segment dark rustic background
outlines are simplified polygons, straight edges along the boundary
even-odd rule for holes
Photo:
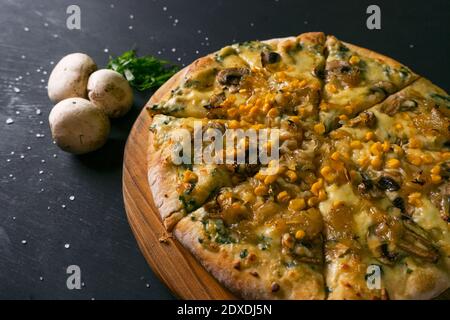
[[[448,91],[450,87],[449,67],[450,5],[449,0],[400,1],[236,0],[173,0],[169,1],[115,0],[102,1],[76,0],[0,0],[0,299],[165,299],[174,297],[155,277],[141,256],[127,222],[121,194],[121,167],[125,141],[134,120],[151,93],[138,94],[132,112],[124,118],[114,122],[112,136],[104,148],[94,153],[78,157],[63,153],[52,143],[47,121],[48,114],[52,106],[47,97],[45,86],[53,64],[66,54],[73,52],[85,52],[94,58],[100,67],[105,65],[109,55],[116,55],[134,47],[142,54],[152,54],[182,65],[232,42],[286,36],[309,31],[321,31],[334,34],[344,40],[378,51],[401,61]],[[382,11],[382,30],[369,31],[366,27],[366,9],[369,4],[378,4]],[[73,264],[81,266],[83,290],[67,290],[66,285],[66,267]],[[81,30],[67,30],[66,25],[66,9],[71,3],[81,6]]]

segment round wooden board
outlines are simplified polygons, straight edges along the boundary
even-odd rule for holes
[[[154,205],[147,180],[147,162],[148,134],[150,122],[150,118],[144,108],[134,124],[126,144],[123,169],[123,194],[128,220],[141,250],[145,258],[155,273],[169,288],[177,297],[184,299],[237,299],[230,292],[221,286],[182,245],[168,234],[163,225],[158,212]],[[183,71],[170,80],[153,95],[151,101],[157,101],[166,93],[167,89],[181,76]],[[164,238],[167,241],[161,242]]]

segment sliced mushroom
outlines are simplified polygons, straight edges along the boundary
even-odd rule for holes
[[[335,60],[328,63],[326,69],[327,76],[331,79],[329,80],[335,79],[339,81],[343,82],[344,85],[351,86],[356,86],[361,80],[361,74],[360,70],[358,66],[352,65],[347,62],[339,60]]]
[[[242,78],[250,73],[250,70],[247,68],[230,68],[222,70],[218,73],[216,78],[218,83],[224,87],[227,87],[231,92],[235,92],[238,90],[241,83]]]
[[[280,61],[281,60],[281,56],[277,53],[272,51],[262,51],[261,54],[261,62],[263,67],[265,67],[267,65],[274,64]]]
[[[432,193],[431,200],[436,207],[439,208],[441,216],[442,219],[447,222],[450,222],[450,182],[446,182],[440,186],[437,193],[433,194]]]
[[[396,191],[400,189],[400,185],[392,178],[388,176],[381,176],[377,182],[377,187],[382,190],[387,191]]]
[[[384,103],[381,108],[381,111],[386,114],[390,116],[392,116],[399,112],[408,111],[409,111],[413,110],[417,108],[418,104],[415,100],[411,99],[406,99],[402,97],[396,97]]]
[[[386,81],[379,81],[370,87],[370,92],[374,94],[380,94],[384,96],[386,96],[395,92],[396,91],[396,87],[392,82]]]
[[[374,113],[370,111],[364,111],[359,115],[355,118],[349,121],[349,126],[356,127],[361,127],[372,128],[376,125],[377,119]]]
[[[426,232],[411,220],[401,220],[397,218],[393,218],[374,225],[369,230],[367,238],[367,244],[372,253],[377,259],[386,264],[392,264],[405,255],[412,255],[418,258],[434,263],[439,259],[439,252],[434,246],[432,241]]]
[[[406,212],[406,208],[404,199],[401,197],[396,197],[392,202],[395,207],[399,209],[400,209],[401,212],[404,213]]]

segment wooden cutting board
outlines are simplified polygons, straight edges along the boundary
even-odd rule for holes
[[[163,225],[158,212],[153,202],[147,179],[147,162],[148,134],[151,119],[144,108],[132,128],[125,149],[123,172],[123,194],[128,220],[141,250],[145,258],[155,273],[177,297],[184,299],[236,299],[236,297],[215,280],[187,250],[167,233]],[[186,70],[182,70],[158,90],[151,98],[152,103],[158,102],[183,75]],[[436,299],[450,299],[450,289]]]

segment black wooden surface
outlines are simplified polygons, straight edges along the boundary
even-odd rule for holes
[[[92,56],[100,67],[105,65],[110,54],[115,55],[134,47],[142,54],[152,54],[181,64],[188,64],[196,58],[232,42],[286,36],[309,31],[321,31],[334,34],[344,40],[378,51],[401,61],[448,91],[450,87],[449,67],[450,5],[449,0],[403,1],[236,0],[230,1],[196,0],[161,1],[117,0],[98,1],[86,0],[0,0],[0,299],[164,299],[173,297],[147,266],[138,249],[126,220],[121,191],[121,168],[125,141],[134,120],[151,93],[138,94],[132,112],[124,118],[114,121],[112,135],[106,146],[99,151],[85,156],[73,156],[60,151],[51,141],[47,118],[52,106],[47,97],[45,86],[53,63],[70,52],[84,52]],[[382,29],[373,31],[366,29],[366,9],[369,4],[378,4],[382,11]],[[80,265],[83,285],[82,290],[68,290],[66,286],[66,268],[70,265]],[[81,7],[81,30],[67,30],[66,25],[66,7],[75,3]],[[7,125],[7,119],[13,119],[13,123]]]

